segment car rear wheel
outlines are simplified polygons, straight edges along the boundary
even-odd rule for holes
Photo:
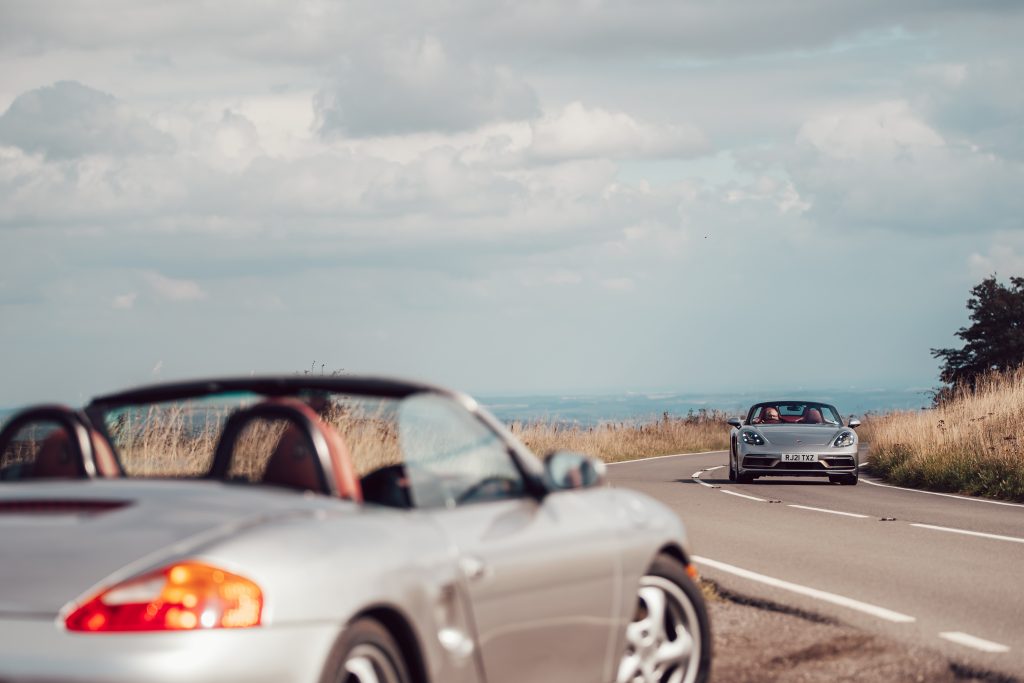
[[[668,556],[659,556],[641,580],[637,592],[636,611],[633,620],[626,628],[626,650],[620,661],[615,683],[703,683],[708,680],[711,664],[711,636],[708,616],[699,588],[687,575],[678,561]]]
[[[337,643],[334,652],[335,665],[328,669],[334,672],[323,680],[331,683],[410,683],[410,679],[398,645],[388,631],[378,621],[368,618],[361,618],[351,623]]]

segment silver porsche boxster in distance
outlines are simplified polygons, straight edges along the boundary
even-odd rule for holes
[[[845,426],[838,410],[833,405],[809,401],[769,401],[752,405],[744,419],[734,418],[727,420],[730,425],[729,480],[746,484],[761,476],[825,476],[833,483],[857,485],[859,472],[858,439],[855,429],[861,422],[852,418]]]
[[[661,504],[639,493],[606,486],[603,462],[563,451],[539,459],[470,397],[433,386],[378,378],[280,376],[210,380],[150,386],[98,397],[81,410],[49,405],[26,409],[6,421],[0,439],[0,681],[97,682],[512,683],[692,683],[708,680],[711,662],[710,626],[681,520]]]

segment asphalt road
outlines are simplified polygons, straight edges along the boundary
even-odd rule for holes
[[[825,478],[769,478],[742,485],[727,481],[726,452],[650,458],[609,467],[612,485],[636,489],[657,498],[678,513],[685,522],[700,573],[732,591],[828,616],[885,638],[930,648],[968,665],[1016,676],[1024,676],[1024,506],[889,487],[863,474],[858,486],[830,485]]]

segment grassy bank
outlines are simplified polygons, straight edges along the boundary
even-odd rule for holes
[[[859,431],[861,438],[870,443],[869,458],[873,472],[898,485],[1024,502],[1024,366],[1015,372],[986,378],[974,393],[960,392],[940,407],[930,410],[894,413],[866,418]]]
[[[715,411],[702,411],[678,418],[663,415],[662,419],[636,423],[609,423],[588,427],[545,422],[514,422],[509,425],[513,432],[536,453],[541,456],[554,450],[570,450],[596,456],[608,463],[667,454],[728,449],[729,427],[725,424],[726,414]]]

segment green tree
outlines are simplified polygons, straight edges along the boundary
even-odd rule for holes
[[[1004,372],[1024,363],[1024,277],[1010,277],[1010,286],[1004,286],[992,275],[973,288],[967,303],[972,323],[969,327],[961,327],[955,335],[965,342],[962,348],[931,349],[932,356],[943,361],[940,378],[952,388],[974,388],[977,378],[992,371]]]

